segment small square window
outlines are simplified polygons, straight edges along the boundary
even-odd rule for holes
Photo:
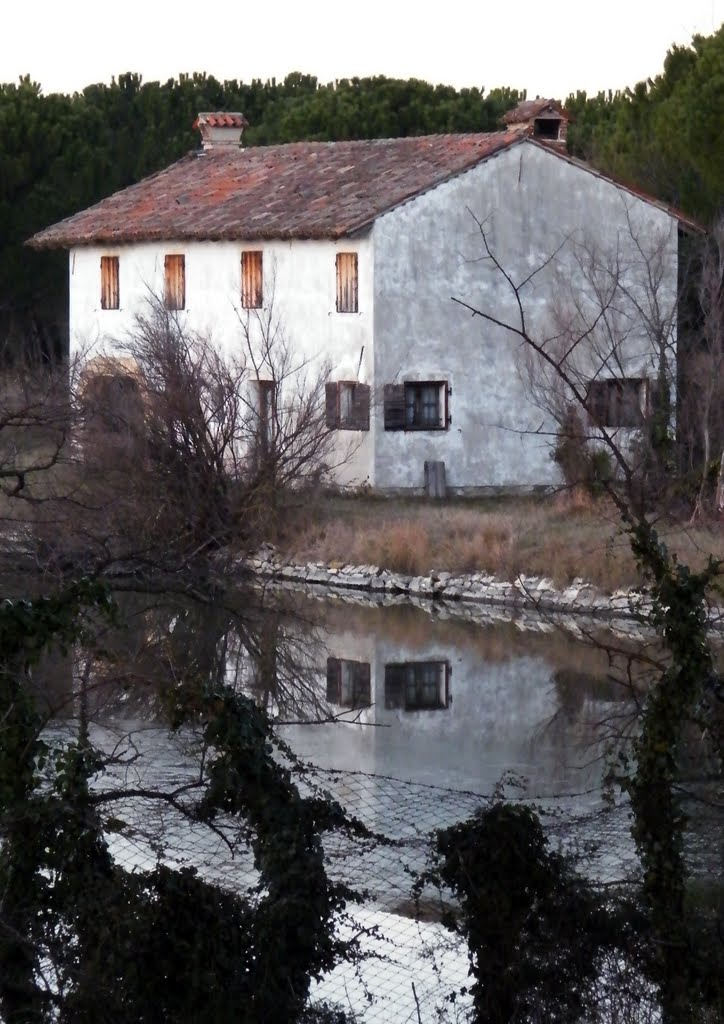
[[[164,303],[166,310],[184,310],[186,305],[185,278],[185,256],[181,254],[165,255],[164,266]]]
[[[244,250],[241,255],[241,303],[243,308],[262,308],[263,304],[263,252],[255,250]]]
[[[405,421],[406,429],[417,429],[426,430],[442,428],[444,424],[443,419],[443,386],[438,382],[428,382],[424,383],[405,383]]]
[[[344,381],[326,383],[326,425],[328,429],[354,430],[369,431],[370,405],[370,386],[363,383]]]
[[[398,664],[389,664],[385,666],[385,707],[390,708],[402,708],[406,710],[445,710],[451,702],[450,691],[450,667],[447,661],[421,661]]]
[[[341,252],[336,255],[336,308],[338,312],[351,313],[358,313],[358,253]]]
[[[119,280],[119,256],[102,256],[100,260],[101,278],[101,310],[120,309]]]
[[[647,412],[648,394],[648,381],[642,378],[612,378],[600,380],[594,380],[589,383],[586,400],[586,407],[593,423],[599,427],[610,428],[634,428],[642,425]]]
[[[547,116],[549,117],[539,117],[534,120],[534,137],[551,140],[559,140],[560,126],[562,122],[562,118]]]
[[[445,430],[450,422],[448,403],[449,388],[446,381],[427,381],[423,382],[407,382],[397,385],[384,385],[384,427],[385,431],[396,430]]]

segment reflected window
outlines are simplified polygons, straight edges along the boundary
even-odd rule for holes
[[[329,657],[327,661],[327,684],[326,697],[328,702],[345,708],[360,708],[370,706],[371,699],[370,664],[366,662],[361,662]]]
[[[450,691],[450,680],[451,668],[447,661],[422,661],[385,665],[385,708],[401,708],[405,710],[437,710],[447,708],[451,702]]]

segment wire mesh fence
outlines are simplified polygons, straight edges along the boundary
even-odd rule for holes
[[[441,915],[450,896],[427,887],[418,900],[413,897],[412,884],[428,863],[436,831],[466,819],[494,799],[493,795],[429,785],[388,776],[307,766],[296,769],[296,782],[304,795],[325,795],[343,806],[347,813],[366,829],[366,834],[332,830],[324,835],[325,858],[329,876],[364,895],[338,924],[341,937],[359,940],[362,957],[342,963],[315,985],[314,998],[338,1005],[360,1021],[456,1022],[467,1018],[468,954],[464,940],[444,926]],[[107,774],[103,784],[124,797],[112,800],[113,822],[121,817],[124,827],[109,834],[113,856],[126,869],[152,868],[156,863],[195,869],[204,879],[253,898],[258,880],[248,835],[237,820],[214,819],[213,827],[188,815],[185,800],[198,795],[199,777],[187,750],[163,743],[155,730],[134,738],[133,747],[115,759],[115,768]],[[584,870],[595,878],[621,877],[633,864],[626,805],[607,805],[599,789],[536,800],[552,845],[580,853]]]

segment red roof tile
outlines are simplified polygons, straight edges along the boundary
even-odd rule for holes
[[[445,135],[329,143],[300,143],[243,149],[224,146],[188,155],[171,166],[34,235],[27,243],[36,248],[59,248],[90,244],[118,244],[146,241],[219,240],[227,239],[252,240],[294,238],[341,238],[367,226],[380,215],[515,144],[539,144],[515,131],[481,134]],[[662,209],[691,228],[698,225],[675,209],[548,146],[543,149],[615,184]]]
[[[552,99],[539,98],[534,100],[525,100],[520,103],[501,117],[501,124],[515,124],[531,120],[549,108],[553,109],[565,119],[571,121],[570,115],[557,101]]]
[[[114,244],[150,240],[195,240],[297,238],[338,238],[365,226],[389,209],[462,172],[521,139],[514,133],[499,132],[483,134],[445,135],[329,143],[300,143],[244,149],[221,147],[190,154],[164,170],[35,235],[28,243],[35,247],[56,248],[88,244]]]
[[[248,122],[244,116],[240,113],[234,112],[201,112],[197,117],[193,125],[193,129],[198,129],[202,124],[206,124],[212,127],[232,127],[243,128],[248,127]]]

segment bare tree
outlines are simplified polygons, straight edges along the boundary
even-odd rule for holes
[[[246,550],[271,536],[301,491],[318,483],[328,470],[332,438],[324,419],[324,391],[327,369],[296,360],[272,306],[255,314],[255,327],[241,319],[238,353],[222,352],[211,339],[189,330],[179,315],[166,309],[162,302],[152,297],[146,310],[136,317],[131,334],[116,346],[117,355],[93,360],[87,365],[79,396],[79,435],[83,451],[83,494],[86,511],[72,526],[91,538],[96,558],[117,563],[130,561],[173,569],[199,563],[208,552],[228,545]]]
[[[675,277],[671,271],[676,242],[670,230],[647,236],[626,207],[624,228],[607,248],[584,234],[567,237],[559,247],[518,280],[503,266],[491,244],[487,223],[478,221],[483,250],[480,264],[494,273],[505,288],[514,318],[505,319],[462,302],[472,312],[517,336],[522,343],[518,352],[519,371],[530,399],[544,412],[552,444],[552,455],[562,468],[566,483],[591,482],[591,477],[615,474],[624,480],[631,495],[635,484],[650,497],[664,485],[673,463],[673,406],[675,397],[677,296]],[[548,291],[542,316],[539,284],[544,276]]]
[[[596,382],[603,380],[620,402],[627,398],[623,383],[631,379],[628,360],[641,341],[663,394],[658,397],[665,409],[671,375],[669,354],[673,343],[675,304],[670,309],[664,267],[676,264],[664,241],[653,236],[650,249],[630,227],[626,253],[616,248],[604,257],[585,249],[576,266],[568,299],[546,316],[535,316],[531,309],[532,281],[557,262],[558,250],[519,279],[503,264],[490,240],[485,221],[481,220],[482,265],[491,268],[503,290],[486,292],[495,297],[489,306],[474,306],[461,299],[454,300],[473,315],[500,328],[520,343],[531,366],[536,368],[547,408],[557,408],[551,396],[581,417],[586,426],[585,443],[597,442],[609,454],[618,476],[603,483],[620,514],[651,601],[649,624],[656,629],[663,649],[660,670],[641,702],[640,715],[627,760],[616,767],[616,778],[631,801],[633,835],[642,864],[641,899],[650,926],[648,977],[656,985],[663,1024],[679,1024],[703,1018],[718,997],[711,989],[709,961],[722,959],[714,922],[702,923],[686,904],[688,869],[684,853],[687,816],[681,801],[681,756],[690,724],[715,738],[715,760],[720,774],[724,763],[724,739],[720,725],[721,680],[707,633],[707,606],[719,584],[724,565],[711,555],[703,571],[694,574],[662,544],[649,512],[649,497],[627,432],[611,424],[602,413]]]

